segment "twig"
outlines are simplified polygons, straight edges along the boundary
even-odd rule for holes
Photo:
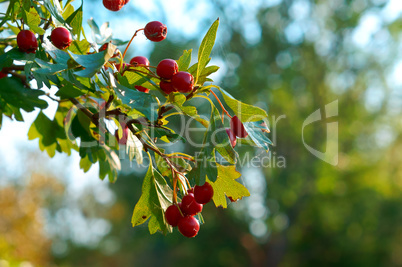
[[[134,34],[126,47],[122,57],[122,60],[124,60],[124,58],[128,49],[131,44],[133,40],[137,35],[138,32],[142,30],[144,30],[144,28],[140,28],[142,29],[138,29]]]
[[[214,95],[216,99],[219,103],[223,111],[224,112],[225,112],[228,117],[231,118],[232,118],[225,108],[224,107],[223,105],[215,93],[211,90],[209,91]]]

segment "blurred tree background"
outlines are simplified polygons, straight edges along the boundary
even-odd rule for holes
[[[149,58],[154,65],[164,58],[178,58],[183,49],[195,48],[208,27],[217,16],[221,19],[217,45],[213,53],[213,62],[223,67],[216,79],[219,85],[244,102],[258,105],[269,110],[273,144],[268,167],[242,166],[243,179],[252,196],[230,205],[228,210],[206,205],[203,212],[205,222],[196,238],[186,239],[176,232],[165,237],[159,234],[150,236],[146,226],[133,229],[130,223],[132,210],[140,195],[143,171],[128,164],[116,183],[86,190],[77,194],[69,189],[67,180],[48,173],[56,163],[35,151],[24,152],[32,162],[22,174],[0,185],[0,266],[21,266],[20,262],[40,266],[402,266],[402,138],[401,134],[402,88],[401,40],[402,36],[402,10],[399,0],[296,0],[246,1],[207,0],[194,3],[190,1],[177,1],[181,8],[198,21],[196,32],[181,36],[179,30],[173,29],[165,42],[154,45]],[[339,115],[330,120],[339,124],[338,164],[334,166],[314,157],[302,143],[303,123],[311,113],[336,100],[339,105]],[[325,152],[327,141],[327,121],[323,120],[306,126],[303,139],[313,148]],[[135,13],[139,18],[169,20],[169,11],[160,7],[155,19],[132,1],[122,17]],[[268,156],[257,150],[241,147],[239,151],[260,158]],[[38,172],[29,166],[50,166]],[[156,7],[166,5],[160,1],[152,1]],[[191,31],[183,21],[182,32]],[[99,1],[84,1],[90,5],[99,5]],[[112,29],[119,24],[111,22]]]

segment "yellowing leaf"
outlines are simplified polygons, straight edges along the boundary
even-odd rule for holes
[[[212,186],[214,190],[214,194],[213,199],[215,206],[222,206],[223,208],[227,208],[227,201],[225,196],[230,197],[233,199],[240,199],[247,196],[250,196],[250,194],[246,187],[240,183],[235,180],[242,175],[236,171],[235,165],[225,166],[217,164],[218,170],[218,179],[214,182],[208,181]]]

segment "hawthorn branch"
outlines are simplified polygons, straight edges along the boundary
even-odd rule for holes
[[[122,57],[122,60],[124,60],[124,58],[128,49],[132,42],[135,37],[137,36],[138,32],[144,30],[144,28],[143,28],[136,30],[134,34],[129,42],[126,47]]]
[[[1,71],[3,72],[18,71],[22,71],[24,70],[24,66],[22,65],[10,65],[12,66],[2,68]]]

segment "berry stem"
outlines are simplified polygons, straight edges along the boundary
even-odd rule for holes
[[[118,72],[120,73],[123,67],[124,61],[124,55],[121,54],[120,50],[117,50],[118,53],[120,57],[119,64],[120,62]]]
[[[210,91],[214,96],[219,103],[223,111],[224,112],[225,112],[228,117],[231,118],[233,117],[231,116],[230,115],[224,107],[223,105],[215,93],[211,90]]]
[[[137,30],[136,30],[134,34],[126,47],[124,52],[123,54],[123,58],[122,56],[123,60],[125,56],[128,49],[131,44],[131,43],[136,36],[139,31],[144,30],[144,28],[142,28]]]
[[[134,68],[129,68],[130,71],[138,72],[143,74],[148,75],[154,78],[160,79],[160,77],[159,77],[152,72],[150,70],[150,73],[145,72]]]
[[[173,182],[173,203],[176,204],[177,204],[177,183],[178,177],[177,179],[177,174],[174,170],[173,166],[171,164],[170,167],[172,172]],[[171,162],[166,161],[169,163]]]

